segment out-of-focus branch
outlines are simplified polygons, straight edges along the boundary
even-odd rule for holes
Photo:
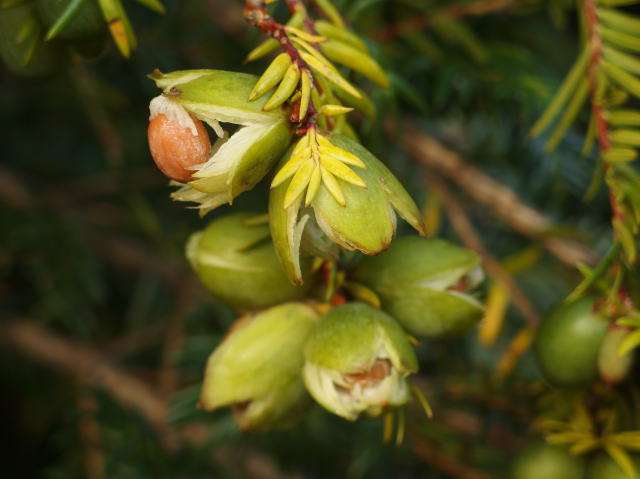
[[[494,479],[486,474],[459,463],[443,453],[435,446],[423,439],[416,438],[411,441],[413,452],[426,463],[433,468],[453,478],[460,479]]]
[[[478,253],[483,259],[484,268],[491,277],[505,285],[511,295],[514,305],[531,326],[537,325],[539,318],[534,306],[521,290],[513,278],[489,252],[486,248],[457,199],[450,192],[443,182],[432,176],[425,178],[433,192],[439,197],[447,212],[452,225],[460,237],[463,244]]]
[[[172,429],[166,423],[168,411],[168,401],[162,394],[108,361],[105,357],[94,350],[61,337],[51,332],[29,320],[21,319],[12,319],[0,325],[0,346],[10,348],[22,355],[75,378],[84,384],[101,389],[122,405],[139,413],[142,418],[147,421],[160,436],[163,446],[170,452],[175,450],[182,441],[197,446],[203,446],[209,439],[209,426],[198,423],[187,424],[178,429]],[[304,479],[298,474],[284,474],[268,456],[253,450],[242,450],[242,461],[233,452],[223,447],[219,447],[211,453],[214,460],[228,466],[237,461],[239,466],[250,477],[257,479]]]
[[[413,124],[406,122],[400,131],[396,131],[392,124],[387,125],[388,131],[399,138],[402,147],[408,155],[418,162],[449,179],[475,200],[489,208],[491,212],[517,232],[534,238],[560,260],[567,264],[574,266],[580,263],[595,264],[598,260],[597,255],[580,243],[571,239],[546,236],[553,226],[551,221],[538,211],[522,202],[512,190],[472,166],[466,164],[459,155],[449,150],[437,141],[425,134]]]
[[[468,16],[478,16],[503,11],[517,4],[516,0],[479,0],[471,3],[461,3],[448,6],[427,16],[419,16],[396,23],[383,28],[376,32],[373,36],[379,41],[388,41],[394,38],[411,32],[425,29],[433,22],[439,19],[453,19]]]
[[[30,321],[17,319],[6,322],[1,328],[3,341],[23,355],[54,368],[87,384],[104,390],[123,406],[134,410],[144,417],[155,430],[161,433],[166,431],[165,421],[167,405],[164,399],[147,385],[123,371],[90,348],[69,341],[51,333],[42,327]]]

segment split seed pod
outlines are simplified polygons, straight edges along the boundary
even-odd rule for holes
[[[243,192],[252,189],[275,164],[287,148],[292,136],[287,111],[279,109],[268,112],[262,111],[266,100],[262,98],[252,102],[247,99],[257,80],[256,76],[239,73],[215,70],[188,70],[164,74],[157,71],[150,76],[162,90],[163,94],[153,99],[150,106],[152,122],[158,115],[164,115],[184,128],[189,128],[194,136],[199,136],[197,125],[193,118],[208,124],[220,138],[212,146],[210,156],[201,165],[194,165],[191,179],[180,184],[181,188],[171,195],[175,200],[194,202],[202,215],[225,203],[232,203],[233,199]],[[220,122],[228,124],[237,131],[225,131]]]
[[[464,333],[476,324],[481,319],[483,312],[483,305],[468,292],[479,284],[483,278],[483,273],[480,267],[481,258],[471,251],[440,239],[429,239],[412,236],[405,236],[395,240],[389,250],[378,256],[364,258],[354,272],[354,279],[375,291],[380,297],[383,308],[395,317],[407,331],[418,337],[433,338],[447,337]]]
[[[255,315],[239,319],[208,360],[199,404],[207,411],[232,405],[235,418],[242,429],[265,430],[286,428],[295,425],[305,414],[311,403],[302,381],[303,349],[312,328],[318,319],[316,313],[309,307],[301,303],[286,303]]]
[[[350,303],[333,309],[314,327],[305,349],[304,381],[313,398],[328,410],[348,420],[356,420],[361,413],[373,417],[377,416],[389,408],[405,404],[411,397],[407,376],[418,371],[417,359],[405,333],[395,320],[383,312],[361,303]]]

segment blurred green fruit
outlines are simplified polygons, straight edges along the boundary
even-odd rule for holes
[[[558,447],[549,445],[543,442],[536,442],[526,446],[516,457],[512,466],[512,470],[511,479],[583,479],[585,470],[584,461],[580,458],[571,455],[563,449]]]
[[[598,367],[601,378],[606,382],[613,385],[620,383],[626,378],[633,364],[633,353],[629,352],[623,355],[619,355],[620,346],[629,333],[629,329],[622,327],[609,327],[599,351],[598,360]]]
[[[248,212],[239,212],[222,217],[211,222],[205,230],[192,235],[188,242],[186,254],[193,268],[206,288],[217,298],[238,310],[253,310],[304,297],[312,285],[312,281],[305,281],[304,286],[296,286],[291,283],[283,272],[271,241],[268,224],[248,225],[247,221],[257,216]],[[303,265],[304,276],[309,279],[310,258]]]
[[[635,479],[640,476],[630,476],[625,473],[609,455],[603,453],[598,455],[590,461],[586,477],[586,479]],[[633,461],[637,470],[640,471],[640,458],[633,456]]]
[[[84,0],[65,26],[59,32],[55,38],[74,40],[95,36],[106,32],[106,27],[103,15],[96,0]],[[37,0],[36,4],[39,17],[47,29],[51,28],[74,0]]]
[[[598,372],[598,357],[609,323],[606,319],[594,311],[594,297],[585,297],[569,305],[561,306],[544,319],[539,328],[535,341],[534,349],[538,364],[545,379],[555,386],[571,388],[583,386],[596,379]]]

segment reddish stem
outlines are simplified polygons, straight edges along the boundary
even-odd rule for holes
[[[278,41],[284,52],[288,54],[292,61],[296,63],[300,69],[301,75],[309,75],[311,80],[310,69],[298,51],[289,38],[286,32],[285,27],[268,14],[264,8],[262,0],[246,0],[243,12],[245,19]],[[301,136],[306,134],[307,130],[316,124],[317,113],[312,100],[310,100],[307,112],[304,118],[292,118],[292,121],[297,121],[303,124],[295,132]],[[292,12],[305,7],[297,0],[287,0],[287,5]],[[297,110],[294,108],[293,113]]]
[[[598,80],[598,75],[602,58],[602,39],[598,31],[598,21],[596,0],[584,0],[583,4],[586,20],[587,33],[591,51],[591,58],[589,64],[588,75],[593,117],[595,122],[596,132],[601,153],[605,152],[611,148],[611,142],[609,138],[609,127],[604,116],[602,105],[600,105],[597,98]],[[610,190],[609,199],[612,211],[613,220],[621,220],[622,213],[613,193]],[[604,171],[609,171],[611,165],[603,161]]]

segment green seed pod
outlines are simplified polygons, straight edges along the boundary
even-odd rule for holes
[[[452,336],[464,333],[481,319],[483,312],[483,305],[466,291],[475,287],[482,281],[483,275],[480,265],[481,258],[473,252],[440,239],[429,239],[411,236],[396,238],[389,250],[378,256],[364,258],[355,271],[353,276],[355,280],[370,287],[379,295],[384,309],[394,316],[411,334],[419,337],[436,338]]]
[[[269,200],[269,212],[272,237],[284,269],[290,279],[297,284],[301,283],[299,260],[300,245],[307,222],[315,222],[320,230],[334,243],[347,250],[357,249],[366,254],[375,255],[388,248],[395,233],[396,223],[396,212],[422,234],[424,227],[417,207],[402,185],[386,167],[360,144],[342,135],[335,134],[330,137],[327,158],[333,160],[342,152],[349,156],[340,167],[349,171],[350,176],[343,175],[338,183],[333,175],[322,175],[322,181],[315,182],[311,170],[302,168],[317,160],[301,157],[299,170],[291,169],[289,178],[272,187]],[[290,186],[297,182],[302,173],[306,174],[306,183],[300,182],[304,186],[308,183],[307,194],[303,194],[304,189],[295,190],[292,196]],[[280,169],[284,169],[293,153],[289,152],[281,162]],[[337,201],[336,185],[343,201]],[[313,198],[307,207],[303,205],[309,196]],[[329,164],[319,162],[323,168]],[[357,163],[362,166],[352,166]]]
[[[584,478],[585,468],[582,458],[573,456],[563,449],[540,441],[526,446],[517,456],[512,466],[512,472],[509,478],[516,479],[580,479]],[[605,479],[599,477],[596,479]]]
[[[287,303],[237,321],[225,338],[212,354],[207,363],[200,401],[201,407],[208,411],[227,406],[232,406],[235,417],[242,429],[263,430],[279,429],[293,426],[303,417],[311,403],[302,380],[303,350],[309,334],[317,319],[316,313],[309,307],[300,303]]]
[[[304,381],[313,398],[328,410],[348,420],[356,420],[359,415],[378,416],[388,408],[404,404],[411,398],[407,377],[418,370],[417,360],[405,333],[391,317],[380,311],[361,303],[350,303],[331,310],[313,329],[305,350]]]
[[[586,479],[634,479],[639,476],[632,476],[625,473],[615,461],[608,454],[599,454],[589,462]],[[636,455],[632,455],[632,461],[637,471],[640,471],[640,458]]]
[[[309,279],[310,259],[305,260],[302,267],[306,281],[304,286],[294,286],[283,273],[270,238],[268,224],[247,225],[247,221],[256,215],[240,211],[212,221],[204,231],[193,234],[188,242],[186,253],[191,264],[203,284],[214,296],[237,310],[254,310],[293,300],[300,299],[306,295],[312,283]]]
[[[620,356],[618,351],[621,343],[629,333],[628,329],[624,327],[610,327],[606,334],[599,351],[598,358],[598,368],[601,378],[609,384],[617,384],[623,381],[627,376],[633,364],[633,354],[629,352]]]
[[[74,0],[37,0],[36,4],[39,17],[48,30],[47,39],[56,38],[73,40],[84,39],[106,33],[106,25],[100,8],[95,0],[86,0],[82,1]]]
[[[18,75],[31,76],[45,76],[53,73],[56,67],[62,58],[58,46],[43,42],[43,27],[37,17],[33,3],[27,3],[4,9],[0,9],[0,55],[10,71]]]
[[[252,189],[276,163],[289,146],[292,134],[285,109],[279,109],[268,112],[263,112],[266,96],[251,102],[247,98],[257,82],[257,77],[241,73],[213,70],[188,70],[164,74],[158,71],[150,76],[165,93],[152,100],[150,107],[152,120],[159,115],[165,115],[177,124],[191,129],[194,136],[198,134],[191,116],[209,124],[220,138],[213,144],[209,160],[193,169],[192,179],[171,195],[177,201],[188,201],[197,203],[202,215],[225,203],[232,203],[233,199],[243,192]],[[232,128],[239,128],[230,135],[219,123],[231,123]]]
[[[545,379],[555,386],[571,388],[584,386],[588,384],[598,376],[598,357],[600,349],[606,334],[609,322],[594,310],[594,297],[585,297],[569,305],[560,306],[550,315],[542,321],[537,333],[534,346],[535,355],[539,366]]]

